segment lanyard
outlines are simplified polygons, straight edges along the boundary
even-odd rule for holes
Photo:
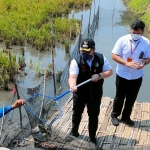
[[[130,47],[131,53],[130,58],[133,52],[134,52],[138,45],[139,45],[140,42],[140,40],[132,51],[132,41],[130,39]]]

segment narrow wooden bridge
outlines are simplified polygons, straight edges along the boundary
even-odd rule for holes
[[[96,148],[90,141],[89,143],[88,128],[88,120],[87,109],[85,108],[79,129],[80,136],[77,138],[69,135],[71,128],[72,106],[72,100],[70,100],[66,103],[62,109],[63,109],[64,115],[53,124],[52,129],[52,133],[51,140],[47,143],[43,143],[43,146],[46,146],[53,149],[74,149],[78,150],[87,149],[92,150],[97,149],[101,149],[105,150],[106,149],[115,150],[120,149],[125,150],[129,149],[133,150],[137,149],[142,150],[149,150],[150,148],[150,103],[138,103],[136,102],[133,109],[131,117],[135,122],[135,126],[133,127],[129,127],[126,125],[122,123],[120,123],[120,125],[116,127],[112,125],[111,120],[110,114],[112,110],[112,100],[107,97],[102,99],[100,115],[99,116],[99,121],[97,133],[97,144]],[[59,112],[56,112],[52,117],[52,119],[56,116],[57,116]]]

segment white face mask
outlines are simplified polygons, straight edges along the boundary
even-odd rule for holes
[[[134,41],[135,39],[135,41],[140,39],[141,38],[141,34],[135,34],[131,33],[131,36]]]

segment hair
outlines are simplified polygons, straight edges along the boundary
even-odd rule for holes
[[[137,19],[132,23],[131,28],[132,29],[136,31],[139,30],[144,30],[145,26],[145,23],[142,21]]]

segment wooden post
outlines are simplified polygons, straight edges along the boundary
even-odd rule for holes
[[[53,34],[52,37],[52,45],[51,43],[52,49],[52,66],[53,64],[52,70],[53,78],[54,92],[55,97],[56,95],[56,89],[55,76],[54,63],[54,47],[53,38]]]
[[[22,130],[22,116],[21,107],[19,107],[20,120],[20,127]],[[17,85],[16,83],[16,79],[15,82],[15,86],[17,95],[17,99],[21,99],[20,98]]]
[[[12,73],[12,66],[11,55],[9,51],[9,53],[10,67],[10,79],[14,81],[16,90],[17,94],[17,98],[20,99],[20,98],[17,86],[16,81],[17,80],[14,80],[14,75]],[[20,120],[20,128],[22,128],[22,115],[21,108],[19,108]]]

